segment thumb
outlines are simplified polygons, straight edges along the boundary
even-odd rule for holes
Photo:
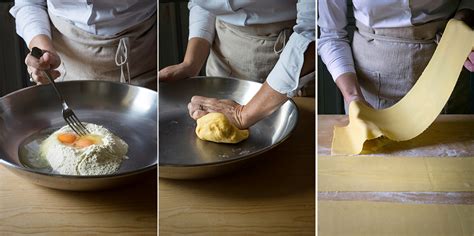
[[[49,67],[49,69],[53,69],[57,68],[60,64],[60,58],[56,55],[50,52],[45,52],[41,58],[40,59],[40,63],[42,62],[41,59],[43,59],[45,64],[46,63]]]

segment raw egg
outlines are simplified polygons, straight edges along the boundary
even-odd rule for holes
[[[77,135],[72,133],[61,133],[63,134],[59,134],[57,137],[60,142],[64,144],[71,144],[75,142],[77,138]]]
[[[63,144],[68,145],[70,145],[76,148],[83,148],[88,147],[95,144],[100,144],[101,142],[101,137],[98,135],[91,135],[79,136],[73,133],[62,133],[57,136],[57,137],[59,141]]]
[[[96,135],[87,135],[83,136],[80,136],[73,144],[75,147],[82,148],[88,147],[95,144],[99,144],[101,143],[101,139],[100,136]]]

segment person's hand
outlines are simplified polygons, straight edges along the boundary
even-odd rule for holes
[[[474,72],[474,51],[471,51],[471,52],[468,57],[464,64],[464,67],[471,72]]]
[[[210,43],[205,39],[197,37],[192,37],[188,42],[186,53],[184,59],[182,63],[170,66],[164,68],[159,71],[159,81],[170,81],[182,79],[190,77],[197,76],[199,72],[204,64],[206,59],[209,54],[210,48]]]
[[[474,10],[468,9],[462,9],[458,11],[457,11],[453,18],[459,20],[463,21],[469,26],[472,28],[474,28]]]
[[[188,104],[188,108],[189,114],[192,118],[196,120],[205,115],[212,112],[216,112],[224,114],[229,120],[235,126],[240,129],[244,129],[248,128],[248,126],[243,118],[243,110],[245,106],[239,104],[234,101],[226,99],[220,99],[210,98],[199,96],[193,96],[190,103]]]
[[[195,76],[200,72],[194,69],[193,66],[187,63],[184,62],[179,64],[173,65],[166,67],[159,71],[159,81],[169,81],[178,80]]]
[[[344,99],[346,103],[346,104],[350,104],[353,101],[358,101],[362,103],[371,108],[373,108],[365,99],[362,95],[352,95],[346,98],[345,96]]]
[[[44,54],[38,59],[34,57],[29,53],[25,59],[25,63],[27,67],[28,72],[32,80],[37,84],[44,84],[49,82],[47,78],[43,75],[42,71],[49,71],[49,72],[54,80],[60,76],[60,72],[54,69],[58,68],[61,63],[60,57],[56,52],[43,50]]]
[[[463,9],[455,13],[455,15],[454,18],[465,22],[466,24],[472,28],[474,28],[474,10],[468,9]],[[471,51],[471,52],[466,60],[464,64],[464,67],[471,72],[474,72],[474,51]]]
[[[345,104],[349,104],[353,101],[359,101],[370,107],[372,107],[365,99],[361,91],[356,74],[354,73],[348,72],[350,73],[345,73],[336,78],[336,84],[343,96]]]

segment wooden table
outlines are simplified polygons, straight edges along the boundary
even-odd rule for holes
[[[32,184],[8,171],[5,167],[0,166],[0,235],[36,234],[49,235],[157,235],[157,171],[152,171],[144,178],[142,182],[114,189],[94,192],[75,192],[50,189]]]
[[[255,165],[239,170],[238,172],[210,179],[190,181],[160,179],[159,208],[159,231],[161,236],[187,234],[201,235],[315,235],[315,135],[314,131],[315,117],[314,110],[315,106],[314,99],[308,98],[295,98],[300,114],[300,119],[295,131],[289,139],[274,149],[264,154]]]
[[[363,155],[351,156],[329,156],[334,125],[343,126],[347,124],[349,117],[341,115],[319,115],[318,121],[318,203],[319,235],[474,235],[474,115],[442,115],[423,133],[414,139],[402,142],[380,141],[384,145]]]

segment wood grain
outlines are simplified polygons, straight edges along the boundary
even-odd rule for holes
[[[150,172],[142,182],[132,185],[110,190],[93,192],[78,192],[55,190],[31,184],[10,172],[4,167],[0,165],[0,235],[34,234],[53,235],[156,235],[157,229],[157,178],[156,171]]]
[[[264,154],[257,163],[230,174],[209,179],[190,181],[183,181],[160,179],[159,205],[160,203],[159,229],[160,235],[239,235],[315,235],[315,135],[314,131],[315,117],[314,110],[315,106],[314,99],[308,98],[295,98],[300,112],[300,118],[296,130],[289,139],[274,149]]]
[[[445,158],[425,157],[414,158],[404,157],[385,157],[363,156],[348,157],[336,156],[318,156],[318,191],[372,191],[376,192],[383,191],[416,191],[425,192],[433,191],[444,192],[467,191],[474,191],[474,157],[468,157]]]
[[[383,202],[399,202],[415,204],[455,204],[474,205],[474,192],[365,192],[361,191],[349,192],[340,192],[335,191],[331,192],[318,192],[318,201],[330,200],[335,201],[360,201]]]
[[[361,201],[318,201],[319,214],[318,216],[319,222],[318,235],[323,236],[352,235],[356,236],[361,235],[393,235],[416,236],[420,235],[441,236],[451,235],[462,236],[472,236],[474,233],[474,205],[440,204],[411,204]]]
[[[402,142],[394,142],[387,140],[376,140],[372,143],[365,143],[366,147],[379,147],[364,155],[348,156],[330,156],[333,125],[346,125],[348,117],[337,115],[318,116],[318,202],[318,235],[459,235],[474,236],[474,201],[474,133],[469,131],[474,129],[474,115],[442,115],[421,135],[411,140]]]

